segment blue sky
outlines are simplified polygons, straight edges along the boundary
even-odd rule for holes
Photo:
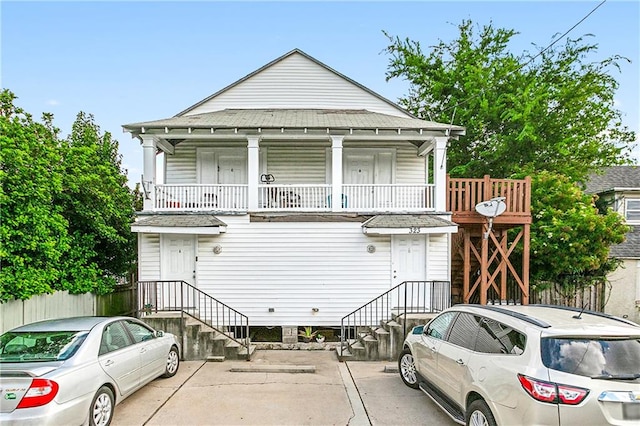
[[[401,80],[384,81],[390,57],[382,52],[389,42],[381,31],[420,42],[425,47],[457,37],[456,25],[464,19],[519,31],[511,46],[513,52],[536,51],[534,44],[543,48],[586,16],[600,1],[483,1],[339,2],[335,1],[237,2],[207,1],[183,2],[145,1],[41,2],[0,0],[1,48],[0,84],[18,96],[17,104],[38,119],[44,111],[54,113],[56,125],[66,137],[78,111],[92,113],[102,130],[111,132],[118,141],[131,184],[139,181],[142,168],[142,150],[137,140],[122,132],[122,124],[170,117],[295,48],[299,48],[327,65],[393,101],[406,94],[407,85]],[[600,46],[595,60],[618,54],[629,58],[632,64],[622,63],[621,72],[613,75],[620,84],[615,103],[624,114],[624,121],[632,130],[639,131],[640,31],[640,1],[609,0],[568,35],[572,38],[593,33],[592,41]]]

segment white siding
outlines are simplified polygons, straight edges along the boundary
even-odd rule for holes
[[[249,316],[251,325],[338,325],[342,317],[390,288],[390,237],[373,238],[363,235],[360,223],[329,223],[291,222],[249,223],[245,217],[224,217],[228,225],[227,233],[216,236],[200,236],[198,243],[198,287],[223,302]],[[369,244],[376,244],[376,251],[372,255],[366,251]],[[215,245],[222,246],[222,252],[217,255],[212,252]],[[318,308],[319,312],[313,313],[311,308]],[[272,313],[267,312],[270,307],[276,310]]]
[[[433,281],[439,280],[450,281],[449,255],[449,234],[431,234],[429,236],[427,248],[427,281]]]
[[[227,109],[254,109],[269,108],[292,109],[296,108],[317,109],[364,109],[374,112],[404,117],[408,115],[377,97],[303,56],[296,53],[269,67],[190,111],[185,115],[191,115]]]
[[[175,153],[172,155],[165,155],[165,174],[164,183],[169,184],[193,184],[197,183],[197,148],[204,147],[231,148],[235,148],[247,150],[247,143],[238,143],[217,141],[214,145],[205,141],[185,141],[178,144],[175,148]]]
[[[160,238],[158,234],[143,234],[138,234],[139,241],[138,254],[139,265],[138,266],[140,281],[151,280],[159,280],[161,276],[160,273]]]

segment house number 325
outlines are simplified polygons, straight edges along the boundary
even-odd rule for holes
[[[409,229],[409,233],[412,234],[416,234],[420,233],[420,228],[418,227],[410,227]]]

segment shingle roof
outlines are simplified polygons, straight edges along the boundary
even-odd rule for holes
[[[127,124],[122,127],[128,130],[159,128],[270,128],[330,128],[359,129],[363,128],[445,130],[450,128],[456,131],[463,131],[464,127],[456,126],[413,118],[407,118],[372,112],[367,110],[313,109],[226,109],[220,111],[184,116],[174,117],[158,120]]]
[[[143,217],[139,217],[132,225],[139,227],[141,226],[158,227],[209,227],[226,226],[226,224],[212,215],[195,214],[185,215],[162,214],[160,215],[154,215]]]
[[[617,188],[635,188],[640,190],[640,166],[613,166],[605,169],[603,174],[592,174],[586,184],[585,193],[593,193],[597,194],[611,191]]]
[[[372,218],[363,224],[363,227],[370,228],[428,228],[441,227],[458,226],[454,223],[433,215],[418,215],[390,214],[388,215],[379,215]]]
[[[611,257],[622,258],[640,258],[640,227],[635,225],[631,231],[626,234],[626,239],[623,243],[616,245],[611,246],[610,255]]]

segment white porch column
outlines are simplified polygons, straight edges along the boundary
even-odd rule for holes
[[[344,136],[335,136],[331,136],[332,144],[332,177],[331,206],[331,210],[335,212],[342,210],[342,198],[343,192],[342,188],[343,182],[343,142]]]
[[[153,210],[155,202],[156,167],[157,139],[152,135],[146,135],[144,134],[139,136],[142,140],[143,154],[143,183],[145,194],[143,208],[145,210]]]
[[[248,182],[248,211],[256,211],[258,208],[258,198],[259,170],[259,136],[255,135],[247,136],[248,158],[247,170]]]
[[[435,143],[433,159],[434,187],[435,187],[434,202],[434,207],[436,212],[444,212],[446,208],[446,169],[447,171],[446,162],[446,153],[448,137],[434,137]]]

